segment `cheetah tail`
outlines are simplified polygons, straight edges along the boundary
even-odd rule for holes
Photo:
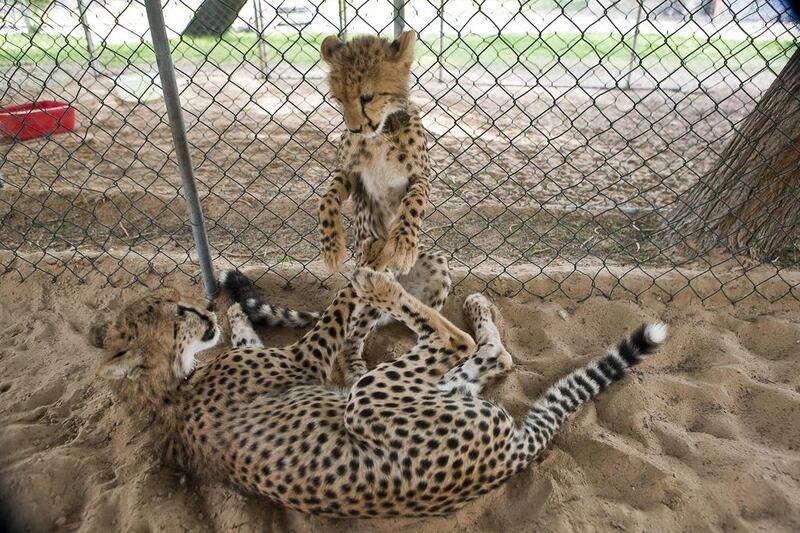
[[[612,383],[621,379],[629,369],[643,361],[647,355],[653,352],[667,339],[667,326],[661,322],[642,326],[612,349],[603,357],[573,371],[548,389],[536,402],[529,412],[520,429],[525,445],[527,456],[532,459],[547,446],[562,423],[583,404],[591,400]]]
[[[307,327],[314,324],[321,314],[314,312],[299,311],[263,302],[257,292],[255,285],[244,274],[237,270],[231,269],[224,271],[220,279],[220,284],[242,308],[252,323],[265,323],[270,326],[283,326],[295,328]]]

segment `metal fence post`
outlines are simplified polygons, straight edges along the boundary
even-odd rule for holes
[[[254,20],[258,36],[258,53],[261,64],[263,77],[264,79],[268,79],[268,62],[267,49],[264,42],[264,38],[265,28],[263,18],[263,8],[261,4],[261,0],[254,0]]]
[[[443,82],[443,55],[444,33],[444,14],[445,0],[440,0],[440,4],[438,12],[439,20],[439,32],[438,53],[437,60],[439,65],[438,68],[438,81]]]
[[[631,55],[628,67],[628,73],[626,77],[625,89],[631,89],[631,80],[635,61],[637,54],[637,45],[643,10],[643,0],[640,0],[638,3],[636,24],[634,29],[634,33],[631,51]]]
[[[346,0],[339,0],[338,4],[339,26],[338,30],[338,34],[341,39],[346,39],[347,16],[346,7]]]
[[[97,55],[90,29],[86,17],[88,6],[84,6],[83,0],[76,0],[78,9],[79,20],[84,32],[86,41],[87,52],[89,56],[89,67],[95,74],[99,73],[96,62],[97,62]],[[93,0],[89,0],[90,4]]]
[[[405,4],[405,0],[393,0],[394,10],[394,38],[397,39],[403,31],[405,26],[404,13]]]
[[[213,299],[217,293],[217,286],[210,254],[203,213],[198,197],[189,150],[171,53],[161,4],[161,0],[145,0],[146,9],[163,92],[182,182],[183,195],[186,203],[206,294],[209,299]]]

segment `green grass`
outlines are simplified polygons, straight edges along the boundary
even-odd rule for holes
[[[56,64],[76,63],[84,64],[89,60],[84,38],[60,37],[40,34],[32,37],[20,34],[0,35],[0,66],[11,66],[22,63],[33,64],[51,63]],[[174,61],[183,60],[197,62],[207,61],[214,64],[237,64],[246,60],[258,64],[258,45],[255,33],[228,33],[220,40],[207,37],[185,37],[171,40]],[[300,39],[277,34],[268,39],[267,47],[270,58],[274,61],[283,55],[297,63],[310,65],[317,61],[319,46],[324,36],[316,35]],[[100,64],[110,67],[120,67],[130,64],[155,63],[155,54],[149,43],[136,42],[119,44],[97,45],[96,50]]]
[[[585,33],[568,35],[562,34],[483,36],[473,34],[462,36],[460,40],[445,41],[443,49],[445,64],[460,65],[479,61],[483,64],[490,64],[495,61],[508,65],[521,61],[540,64],[560,60],[566,63],[579,60],[585,63],[594,63],[602,61],[629,60],[631,53],[632,35],[622,36],[618,34]],[[789,52],[794,46],[794,40],[766,41],[724,39],[720,38],[702,39],[692,36],[664,36],[656,34],[640,34],[637,43],[637,55],[645,61],[684,63],[698,62],[704,64],[731,61],[742,63],[755,59],[765,62],[787,61]],[[435,61],[435,55],[427,50],[419,59],[423,64],[428,60]],[[438,41],[433,49],[438,51]]]
[[[445,38],[443,45],[443,61],[447,66],[461,67],[478,61],[485,65],[496,63],[511,65],[519,61],[535,64],[545,64],[559,60],[563,62],[580,61],[588,63],[629,59],[632,36],[615,34],[586,33],[582,34],[550,34],[486,36],[467,33],[458,39]],[[680,64],[731,61],[739,63],[755,60],[777,66],[786,61],[795,44],[793,40],[756,41],[749,39],[702,39],[691,36],[664,36],[653,34],[641,34],[636,49],[640,58]],[[86,64],[88,57],[83,39],[51,36],[41,34],[31,37],[20,34],[0,35],[0,68],[22,64]],[[172,41],[174,61],[207,62],[217,65],[233,65],[246,61],[259,65],[256,33],[228,33],[220,40],[209,38],[179,38]],[[275,34],[267,37],[268,65],[275,65],[280,59],[298,67],[308,67],[317,62],[319,45],[324,35],[307,34],[300,37]],[[126,43],[97,46],[100,64],[109,67],[122,67],[128,64],[146,64],[155,62],[155,54],[148,43]],[[426,38],[418,47],[417,59],[423,67],[435,63],[439,44],[437,39]]]

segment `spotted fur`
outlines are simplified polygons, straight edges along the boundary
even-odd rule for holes
[[[147,297],[130,305],[108,326],[95,327],[96,344],[107,347],[109,356],[100,369],[134,413],[154,417],[153,433],[163,440],[169,458],[198,477],[227,482],[247,493],[259,494],[302,512],[339,517],[416,516],[447,515],[527,466],[548,444],[568,415],[622,375],[664,340],[666,329],[658,324],[639,329],[605,357],[575,371],[546,391],[520,425],[502,408],[480,397],[483,384],[511,368],[511,359],[502,344],[487,300],[476,294],[465,301],[465,314],[475,333],[477,343],[431,307],[424,305],[386,274],[359,267],[349,285],[341,290],[310,331],[300,341],[282,348],[241,347],[224,352],[193,372],[195,354],[218,337],[215,316],[173,294]],[[329,385],[334,360],[344,343],[353,317],[362,305],[390,314],[416,332],[417,342],[406,354],[378,365],[346,390]],[[231,325],[249,327],[240,308],[230,309]]]
[[[374,36],[357,37],[345,43],[333,36],[325,39],[321,47],[321,57],[330,67],[328,78],[331,99],[342,111],[346,129],[338,143],[337,165],[328,188],[321,199],[319,211],[323,257],[329,270],[338,271],[346,254],[345,236],[341,216],[341,206],[348,198],[353,204],[357,264],[382,269],[387,266],[399,275],[398,281],[429,306],[440,309],[451,287],[451,276],[444,253],[418,251],[420,229],[429,199],[431,170],[425,132],[421,123],[419,109],[409,101],[409,88],[416,35],[409,30],[393,42]],[[352,330],[345,347],[346,374],[349,383],[361,376],[367,369],[362,356],[364,341],[372,329],[387,319],[366,307]]]
[[[331,98],[341,109],[346,128],[339,142],[336,168],[331,182],[320,203],[320,222],[323,256],[330,271],[338,271],[346,253],[345,240],[340,211],[341,203],[351,197],[354,205],[356,240],[359,246],[371,237],[384,243],[380,262],[401,273],[408,273],[417,260],[419,233],[429,196],[431,171],[426,139],[418,108],[409,101],[409,86],[416,34],[407,30],[394,43],[375,36],[357,37],[345,43],[332,36],[324,40],[321,49],[321,57],[329,66],[328,80]]]

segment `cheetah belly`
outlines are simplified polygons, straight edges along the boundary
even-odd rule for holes
[[[381,164],[373,164],[361,171],[361,180],[365,190],[372,200],[381,207],[385,227],[390,228],[397,217],[400,203],[408,188],[409,182],[408,176],[404,174],[398,165],[393,165],[385,161]]]
[[[511,473],[497,452],[496,442],[507,440],[498,427],[497,435],[483,442],[484,453],[469,455],[470,451],[479,449],[475,439],[468,450],[451,450],[444,437],[435,431],[439,426],[415,431],[414,435],[400,436],[396,425],[388,424],[386,443],[375,442],[346,427],[347,392],[316,385],[295,386],[276,395],[261,396],[250,402],[229,405],[227,416],[210,416],[206,423],[212,430],[205,441],[207,462],[218,462],[224,477],[246,492],[257,493],[301,512],[338,517],[421,516],[447,514],[496,486]],[[504,433],[511,430],[513,422],[510,418],[491,423],[503,427]],[[443,455],[452,456],[445,463],[436,460]],[[459,434],[454,427],[449,436]]]

